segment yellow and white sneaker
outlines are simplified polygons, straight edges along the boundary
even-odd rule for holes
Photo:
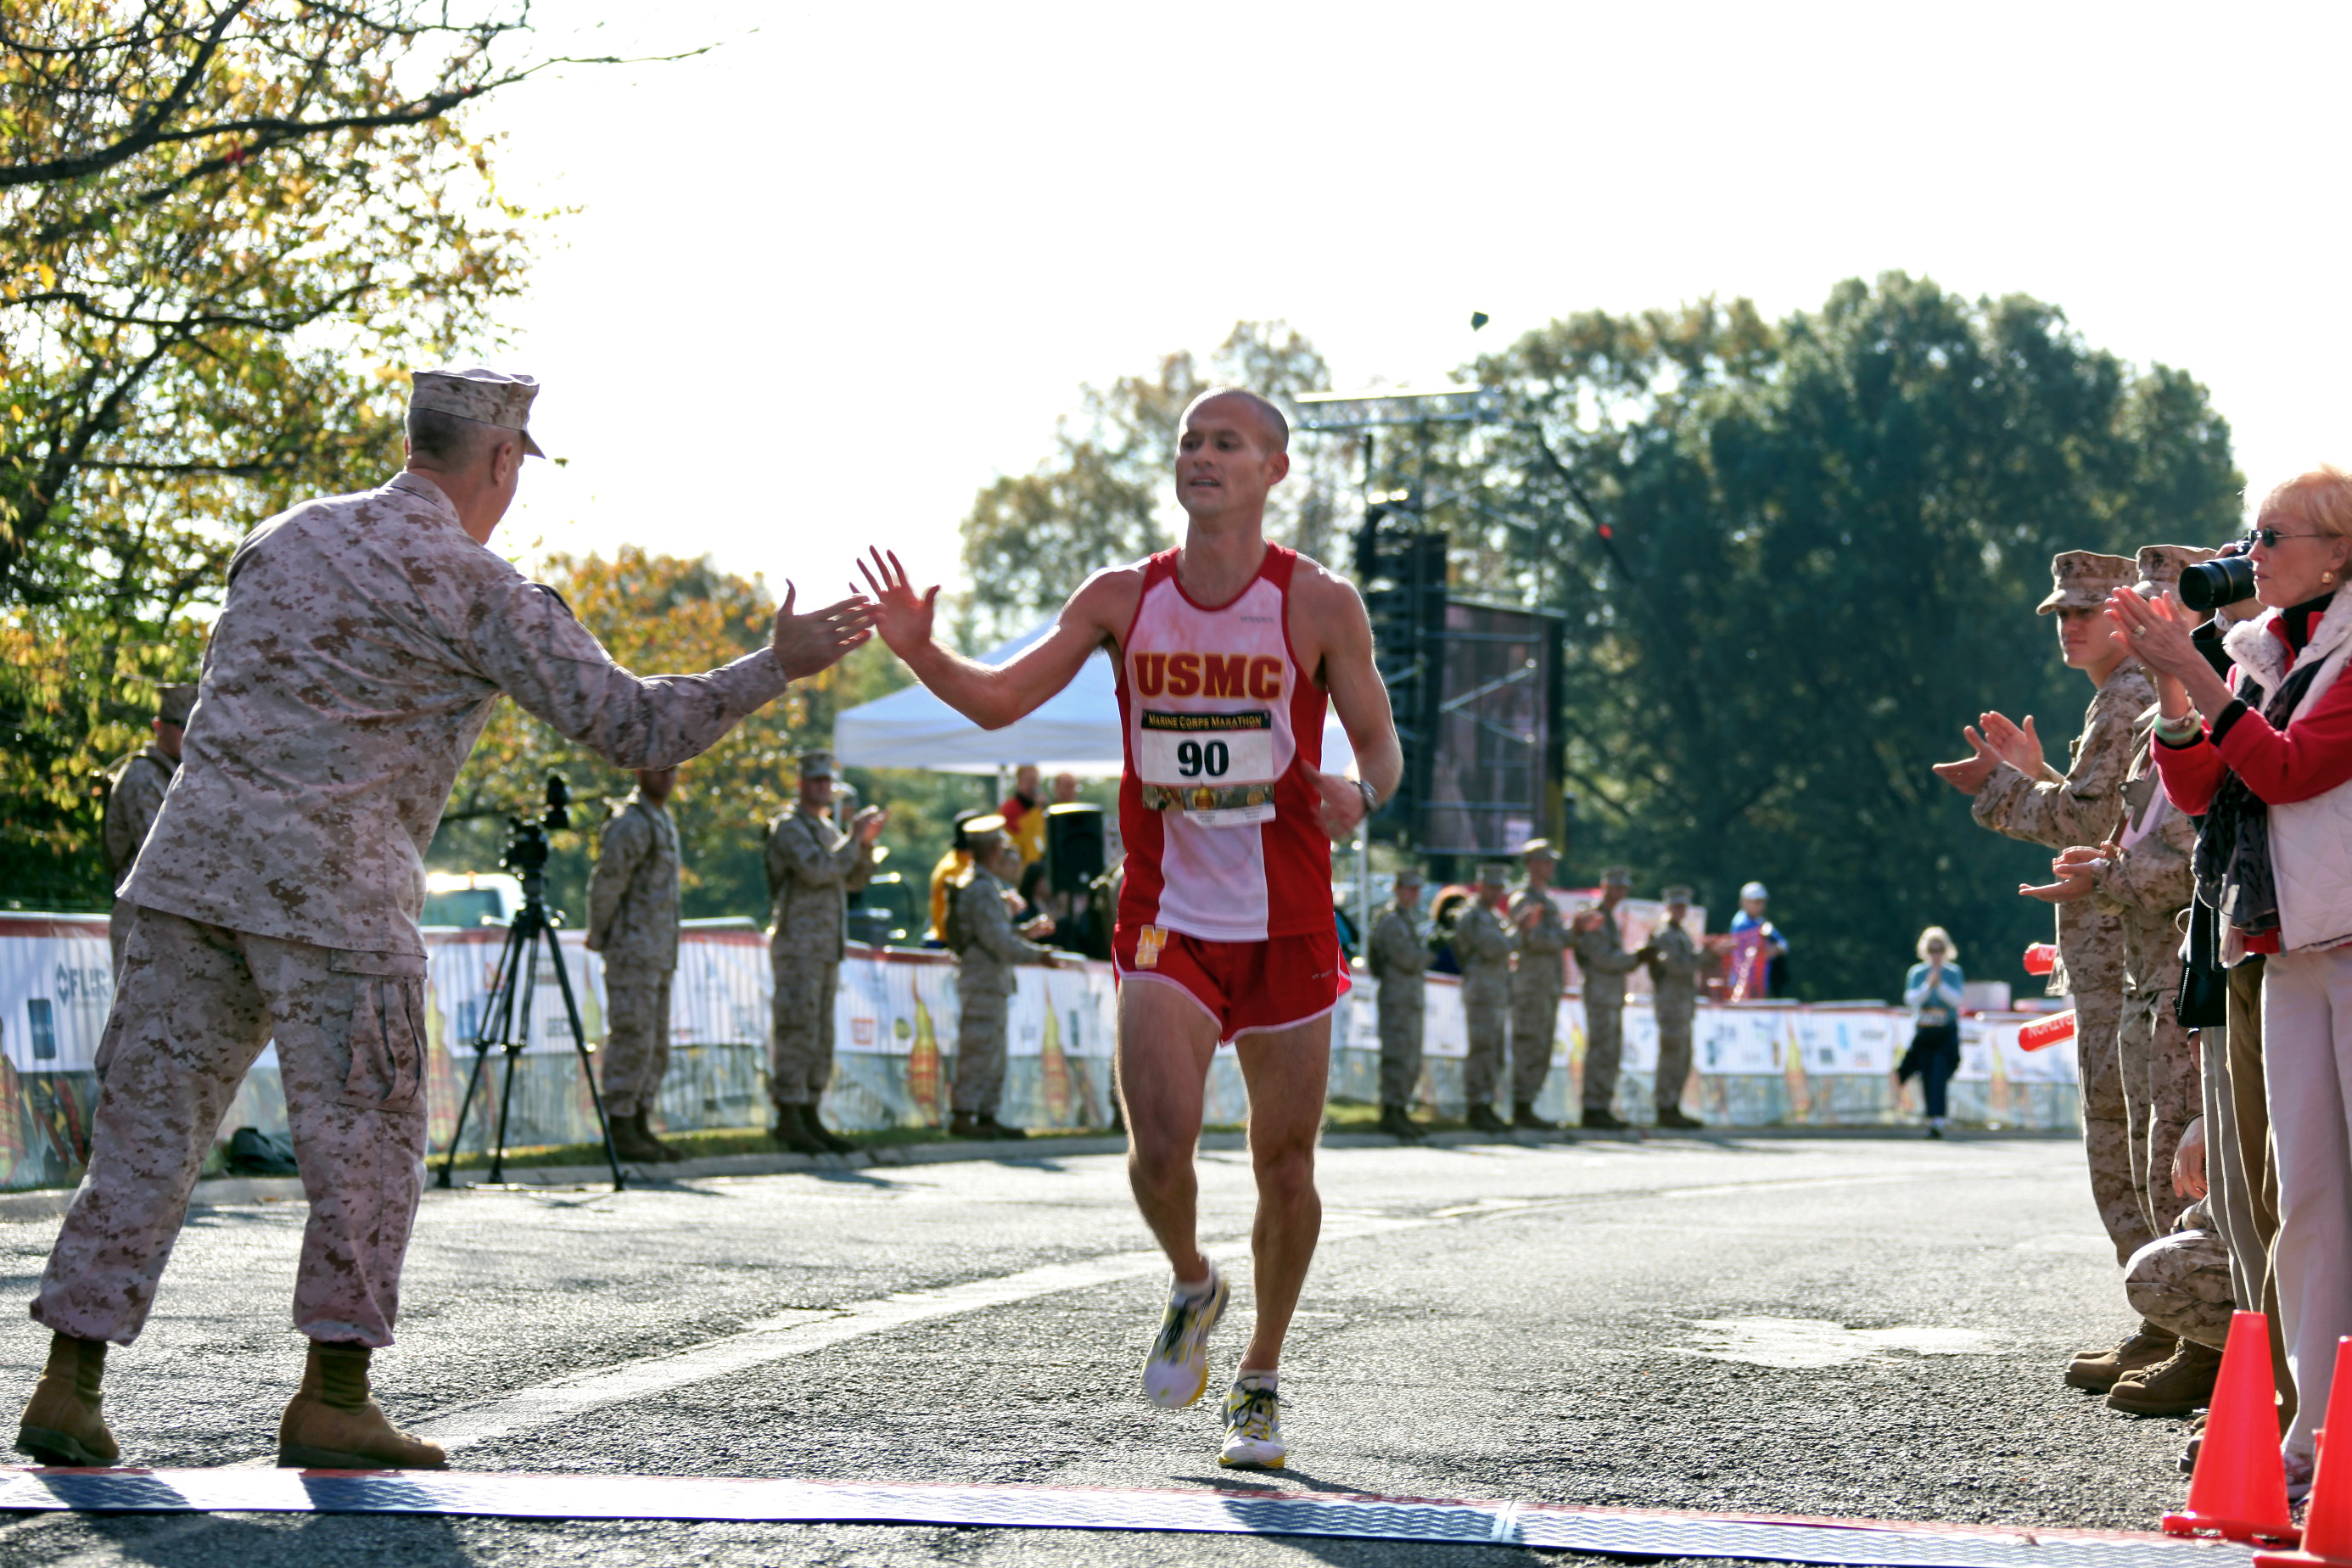
[[[1153,1405],[1172,1410],[1197,1403],[1206,1388],[1207,1377],[1206,1338],[1221,1318],[1228,1299],[1228,1286],[1220,1270],[1212,1263],[1208,1293],[1192,1300],[1172,1288],[1160,1331],[1146,1361],[1143,1378],[1146,1395]]]
[[[1278,1468],[1285,1465],[1287,1450],[1280,1428],[1278,1387],[1249,1374],[1235,1382],[1224,1399],[1223,1415],[1225,1431],[1219,1461],[1223,1467],[1256,1467]]]

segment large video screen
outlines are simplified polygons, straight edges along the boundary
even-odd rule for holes
[[[1556,746],[1548,703],[1556,649],[1552,622],[1534,614],[1454,601],[1447,605],[1437,735],[1419,838],[1423,852],[1491,857],[1513,853],[1523,841],[1543,831]]]

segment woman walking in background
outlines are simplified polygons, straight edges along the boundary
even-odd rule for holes
[[[1922,1078],[1925,1095],[1927,1137],[1941,1138],[1948,1118],[1948,1084],[1960,1062],[1959,1019],[1964,981],[1953,942],[1942,927],[1931,926],[1922,932],[1915,948],[1919,961],[1906,973],[1903,1002],[1914,1010],[1915,1036],[1895,1073],[1897,1089],[1913,1075]]]

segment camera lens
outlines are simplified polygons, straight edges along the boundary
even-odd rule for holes
[[[2243,555],[2224,555],[2184,568],[2178,589],[2182,602],[2192,610],[2206,614],[2224,605],[2244,600],[2255,593],[2251,560]]]

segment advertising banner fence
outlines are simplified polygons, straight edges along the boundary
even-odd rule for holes
[[[0,1188],[73,1183],[87,1155],[95,1059],[112,990],[104,917],[96,916],[0,915]],[[1889,1077],[1908,1039],[1907,1015],[1886,1007],[1755,1004],[1699,1008],[1685,1106],[1707,1121],[1730,1125],[1886,1123],[1905,1115]],[[954,1073],[957,967],[944,952],[852,948],[835,999],[836,1071],[824,1106],[829,1121],[848,1130],[932,1126],[943,1122]],[[764,1127],[772,980],[764,936],[747,921],[689,923],[673,990],[672,1060],[655,1120],[668,1130]],[[1012,1007],[1003,1121],[1037,1130],[1101,1127],[1109,1122],[1115,990],[1108,964],[1020,969]],[[1951,1108],[1958,1118],[2024,1129],[2078,1126],[2072,1042],[2034,1054],[2017,1048],[2021,1016],[1985,1015],[1968,1019]],[[428,931],[426,1077],[431,1148],[446,1149],[476,1054],[471,1045],[493,985],[502,931]],[[511,1101],[507,1142],[515,1148],[589,1142],[593,1110],[574,1055],[552,964],[541,956]],[[1458,979],[1427,979],[1425,1060],[1418,1097],[1423,1110],[1458,1119],[1467,1041]],[[1335,1016],[1330,1090],[1336,1100],[1378,1100],[1377,983],[1360,975]],[[1627,1002],[1617,1110],[1629,1121],[1648,1121],[1659,1038],[1646,996]],[[1538,1109],[1559,1119],[1580,1103],[1585,1033],[1580,998],[1571,994],[1560,1004],[1552,1072]],[[238,1126],[286,1130],[275,1053],[265,1047],[224,1120],[221,1142]],[[560,946],[592,1048],[604,1032],[603,964],[576,931],[562,931]],[[1247,1102],[1231,1047],[1213,1064],[1206,1114],[1214,1126],[1244,1122]],[[484,1104],[467,1117],[466,1147],[487,1148],[509,1058],[495,1051],[484,1064]]]

